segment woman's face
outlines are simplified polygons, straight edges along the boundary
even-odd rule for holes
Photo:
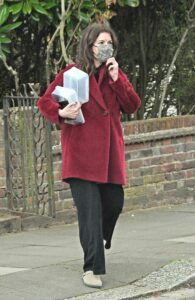
[[[92,48],[94,56],[94,61],[95,65],[99,65],[104,61],[105,61],[110,57],[113,55],[110,56],[106,53],[113,53],[112,44],[113,46],[112,39],[110,33],[105,32],[101,32],[95,41]],[[104,50],[102,51],[105,52],[105,56],[103,52],[103,59],[99,57],[101,45],[105,45],[105,46],[106,48],[109,44],[108,49],[102,49]],[[108,55],[109,57],[106,56]]]

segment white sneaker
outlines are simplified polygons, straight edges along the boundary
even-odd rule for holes
[[[101,279],[99,275],[94,275],[93,271],[86,271],[83,275],[83,281],[85,285],[89,287],[100,288],[102,287],[102,283]]]

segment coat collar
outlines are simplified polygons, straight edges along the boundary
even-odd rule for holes
[[[101,92],[101,84],[104,78],[106,70],[106,65],[104,64],[101,68],[100,70],[98,82],[96,80],[95,76],[93,74],[91,75],[89,80],[90,84],[90,94],[105,111],[107,109],[106,106],[105,102],[103,98],[103,96]]]

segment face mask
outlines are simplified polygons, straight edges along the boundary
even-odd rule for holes
[[[108,59],[109,58],[113,56],[113,54],[114,50],[112,45],[111,44],[103,45],[105,44],[101,44],[95,47],[99,48],[98,49],[98,51],[96,55],[95,56],[96,59],[101,63],[106,62]]]

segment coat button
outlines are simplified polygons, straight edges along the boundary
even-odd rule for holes
[[[108,116],[109,114],[109,112],[108,111],[104,111],[103,114],[104,116]]]

